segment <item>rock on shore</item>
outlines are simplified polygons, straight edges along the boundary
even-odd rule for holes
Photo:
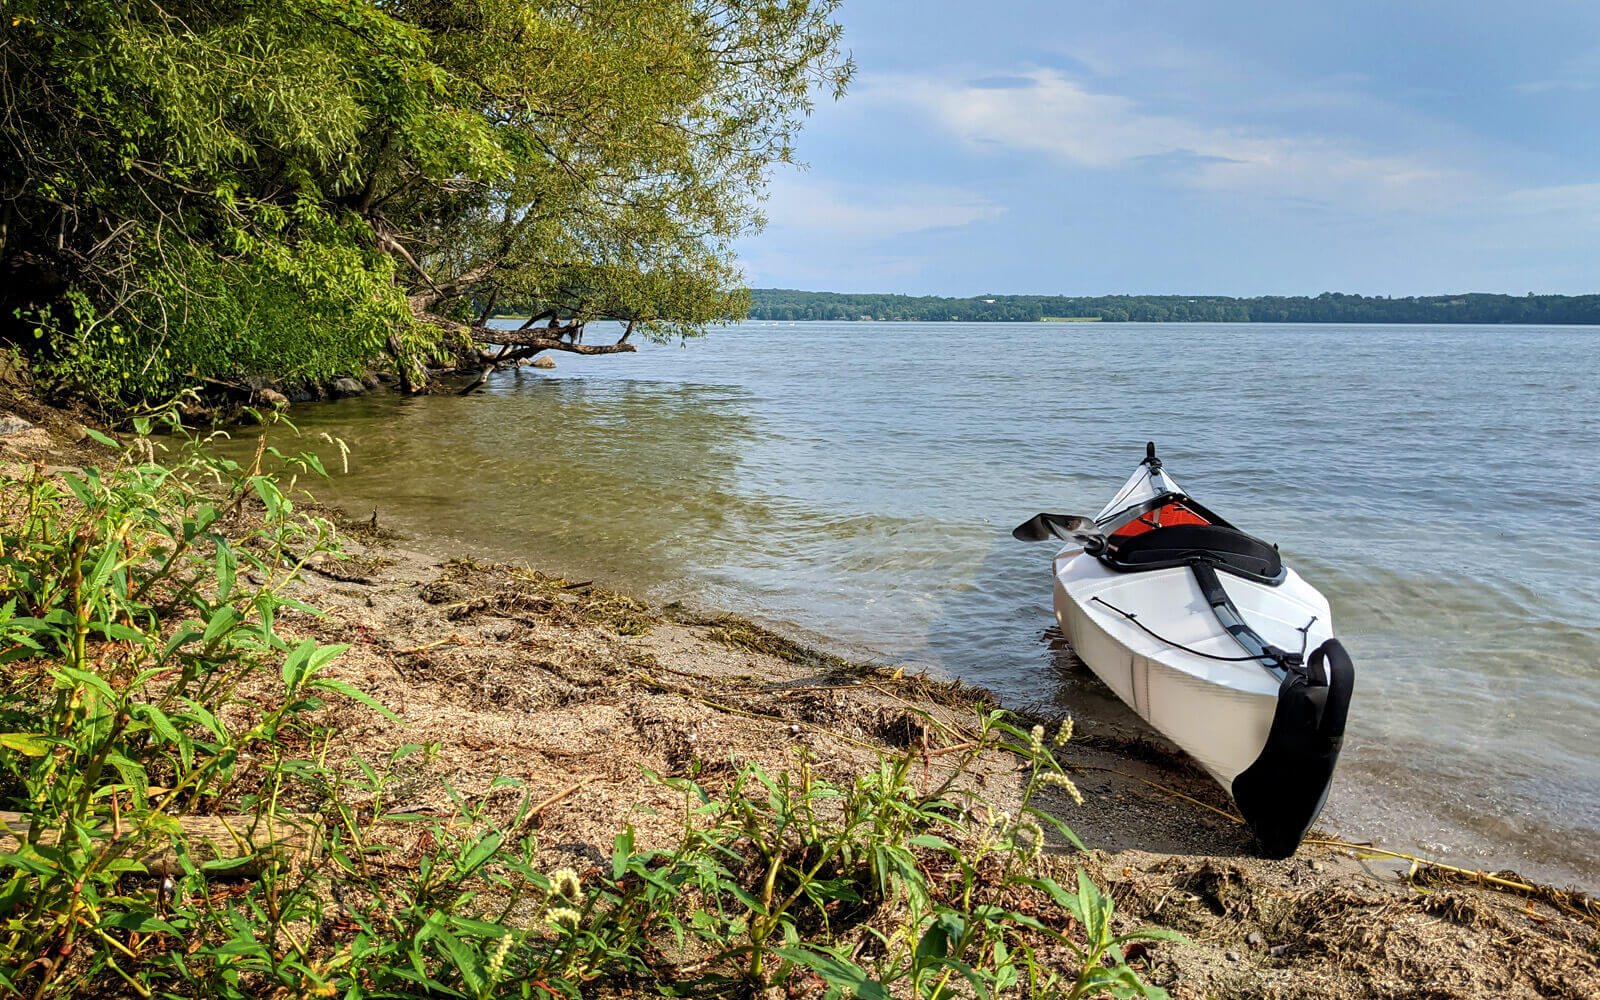
[[[14,414],[0,412],[0,444],[9,449],[27,449],[47,447],[53,439],[46,430]]]

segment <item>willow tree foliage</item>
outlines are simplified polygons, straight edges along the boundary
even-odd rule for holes
[[[195,378],[233,379],[247,374],[305,382],[352,371],[385,351],[413,378],[427,359],[487,338],[480,321],[500,301],[530,305],[543,324],[515,335],[518,350],[626,350],[632,345],[578,345],[584,322],[619,318],[648,337],[691,335],[746,306],[731,242],[760,224],[759,198],[771,164],[786,160],[816,94],[840,94],[850,74],[829,0],[4,0],[0,35],[0,333],[30,349],[58,384],[116,403],[167,392]]]

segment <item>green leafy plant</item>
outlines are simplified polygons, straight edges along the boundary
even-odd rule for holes
[[[176,845],[182,871],[194,878],[227,862],[198,863],[188,856],[179,820],[226,796],[255,807],[254,821],[271,828],[284,775],[246,755],[271,755],[301,715],[332,693],[371,701],[348,685],[318,673],[342,648],[287,643],[273,625],[279,608],[306,608],[282,593],[307,559],[333,546],[328,522],[297,513],[290,491],[254,466],[208,457],[195,440],[182,440],[177,462],[158,464],[154,439],[141,436],[113,468],[49,476],[39,467],[0,509],[0,659],[9,669],[0,699],[0,790],[26,807],[29,827],[17,850],[0,857],[0,970],[41,970],[39,991],[51,984],[81,943],[90,943],[102,968],[122,975],[124,962],[137,958],[128,937],[176,932],[158,913],[160,898],[128,894],[127,878],[149,873],[148,859]],[[258,679],[270,662],[282,679],[272,698],[241,714],[240,689]]]
[[[682,823],[667,847],[640,849],[631,826],[617,834],[608,863],[582,873],[545,862],[529,832],[530,803],[501,821],[454,791],[449,815],[426,818],[387,815],[393,784],[426,763],[429,748],[407,744],[377,763],[343,754],[323,705],[348,698],[382,714],[383,706],[326,671],[344,648],[285,636],[284,613],[317,614],[284,592],[308,560],[336,549],[332,528],[295,500],[297,476],[319,473],[315,458],[288,455],[289,479],[263,474],[264,442],[248,464],[210,456],[202,439],[150,436],[144,419],[114,466],[52,476],[38,468],[0,503],[0,807],[18,809],[22,828],[0,845],[0,994],[43,998],[109,992],[236,999],[260,996],[572,998],[627,989],[743,995],[775,987],[830,996],[884,997],[1165,995],[1140,981],[1121,949],[1129,942],[1173,937],[1158,930],[1115,931],[1112,903],[1080,870],[1065,888],[1041,867],[1047,826],[1070,848],[1077,837],[1037,801],[1047,787],[1078,793],[1054,751],[1070,734],[1017,729],[1002,711],[979,716],[971,741],[930,788],[919,787],[919,752],[889,754],[847,782],[828,782],[807,756],[774,773],[752,765],[655,778],[682,795]],[[1014,753],[1027,774],[1012,813],[979,798],[965,778],[985,754]]]

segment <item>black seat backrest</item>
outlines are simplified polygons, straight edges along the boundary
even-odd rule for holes
[[[1156,528],[1128,538],[1109,548],[1102,557],[1110,567],[1126,571],[1150,570],[1186,564],[1197,558],[1205,558],[1221,569],[1267,582],[1278,582],[1284,574],[1281,558],[1275,546],[1232,528],[1215,525],[1180,524]]]

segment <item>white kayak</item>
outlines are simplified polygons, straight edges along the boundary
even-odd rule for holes
[[[1066,543],[1053,560],[1055,612],[1061,628],[1080,659],[1137,714],[1188,753],[1231,794],[1270,857],[1292,855],[1325,803],[1342,740],[1354,673],[1348,656],[1334,635],[1327,599],[1282,562],[1276,547],[1244,533],[1191,498],[1166,472],[1152,445],[1128,482],[1093,519],[1043,513],[1018,527],[1013,535],[1024,540],[1060,539]]]

